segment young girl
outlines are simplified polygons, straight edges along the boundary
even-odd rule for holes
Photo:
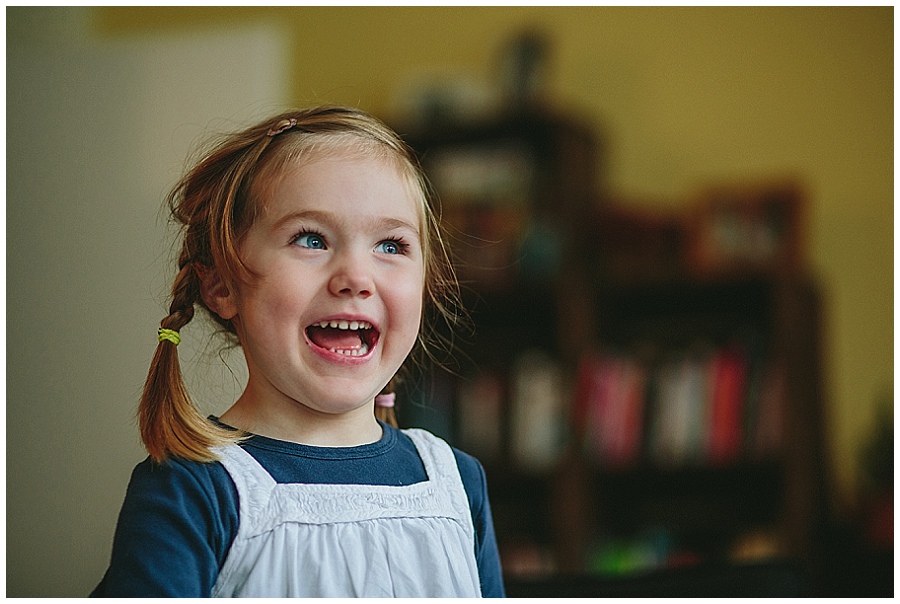
[[[117,524],[110,566],[94,596],[287,596],[462,597],[503,595],[502,578],[482,465],[423,430],[397,430],[389,384],[416,344],[424,350],[422,315],[445,313],[451,322],[455,283],[428,199],[424,177],[406,145],[382,123],[353,108],[326,107],[283,114],[225,140],[184,177],[169,197],[174,216],[186,227],[169,315],[161,321],[158,345],[139,408],[141,435],[151,457],[135,468]],[[193,318],[195,306],[202,308],[243,346],[249,378],[241,397],[219,418],[205,419],[191,403],[181,377],[177,353],[179,330]]]

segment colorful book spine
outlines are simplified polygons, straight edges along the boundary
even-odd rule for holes
[[[583,357],[578,370],[572,413],[573,434],[579,439],[585,452],[605,467],[625,467],[646,461],[656,465],[674,467],[689,465],[726,465],[738,463],[742,458],[768,452],[780,446],[784,383],[773,364],[765,358],[761,347],[744,341],[711,348],[691,348],[648,363],[636,356],[608,351],[598,351]]]

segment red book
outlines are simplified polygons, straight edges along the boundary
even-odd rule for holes
[[[620,465],[628,465],[634,463],[639,457],[643,434],[644,408],[646,393],[646,370],[633,360],[628,360],[622,368],[621,377],[621,423],[617,447],[614,453],[614,462]]]
[[[740,454],[743,417],[743,406],[747,374],[747,360],[745,355],[738,347],[727,347],[713,357],[713,367],[711,373],[710,417],[708,451],[709,461],[714,464],[724,464],[736,461]]]

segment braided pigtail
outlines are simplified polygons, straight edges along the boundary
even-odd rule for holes
[[[254,207],[247,202],[248,179],[270,139],[264,126],[257,126],[228,138],[219,144],[180,181],[169,194],[168,203],[172,218],[184,228],[184,241],[172,290],[169,314],[161,321],[159,341],[144,388],[138,411],[141,438],[152,459],[159,462],[173,456],[201,462],[212,461],[217,458],[212,448],[236,442],[245,437],[242,432],[226,429],[203,417],[191,400],[183,379],[177,350],[178,332],[193,319],[196,305],[209,312],[209,316],[221,326],[226,335],[235,336],[234,325],[210,310],[201,294],[202,272],[215,268],[231,279],[242,270],[242,265],[236,253],[236,242],[253,218]]]
[[[139,422],[141,437],[152,459],[160,462],[171,456],[198,461],[213,461],[216,457],[210,448],[226,445],[240,439],[240,433],[220,427],[202,416],[191,400],[182,376],[177,348],[180,338],[177,334],[194,317],[194,304],[200,297],[200,280],[185,250],[179,263],[180,269],[174,281],[169,315],[161,321],[159,341],[144,388],[139,407]]]

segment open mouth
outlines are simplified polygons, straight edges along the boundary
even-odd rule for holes
[[[349,320],[331,320],[329,321],[322,321],[309,326],[306,330],[309,340],[316,346],[334,353],[350,357],[362,357],[369,353],[378,340],[378,331],[369,323],[365,321]]]

